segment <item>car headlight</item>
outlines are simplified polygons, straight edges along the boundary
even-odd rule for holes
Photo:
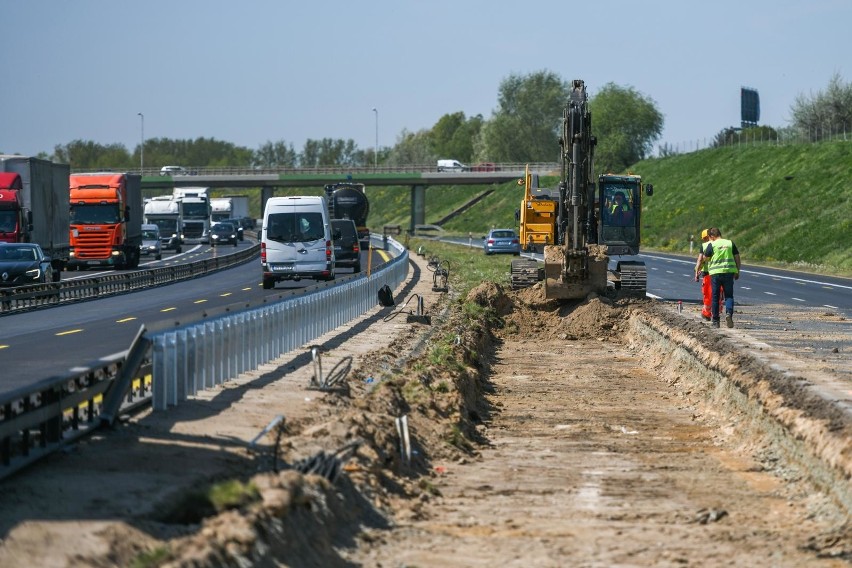
[[[25,276],[30,279],[39,279],[41,275],[41,271],[40,268],[34,268],[36,269],[32,269],[25,272]]]

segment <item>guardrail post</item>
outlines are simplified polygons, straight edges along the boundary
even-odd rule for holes
[[[199,358],[198,339],[198,326],[191,326],[187,331],[187,340],[184,347],[185,351],[184,356],[185,364],[183,368],[184,376],[184,381],[186,382],[188,395],[196,395],[202,385],[200,382],[201,374],[201,365],[198,361],[203,360],[203,355]]]

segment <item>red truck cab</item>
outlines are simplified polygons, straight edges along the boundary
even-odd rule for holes
[[[0,242],[16,243],[29,241],[28,218],[23,202],[21,176],[16,173],[0,172]]]

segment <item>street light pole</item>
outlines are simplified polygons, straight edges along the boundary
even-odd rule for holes
[[[143,175],[144,167],[144,140],[145,142],[144,133],[144,114],[140,112],[136,114],[141,118],[141,135],[140,158],[140,176]]]
[[[375,169],[377,169],[378,157],[378,112],[377,108],[373,107],[372,110],[375,114],[375,151],[374,155],[375,165]]]

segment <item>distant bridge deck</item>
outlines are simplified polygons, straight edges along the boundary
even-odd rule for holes
[[[526,164],[490,164],[486,166],[471,166],[470,171],[458,172],[438,172],[436,166],[392,166],[348,168],[344,167],[306,168],[299,169],[289,168],[260,169],[254,168],[219,167],[186,168],[192,175],[160,176],[158,168],[143,171],[142,189],[168,189],[195,186],[223,188],[294,187],[322,186],[347,180],[369,186],[386,186],[475,185],[503,183],[523,178]],[[559,175],[559,165],[555,163],[529,163],[530,171],[544,175]]]

